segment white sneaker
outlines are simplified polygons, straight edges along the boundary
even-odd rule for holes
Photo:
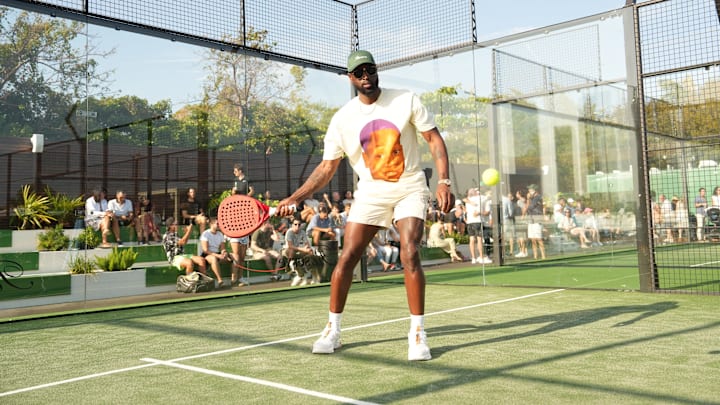
[[[478,263],[477,259],[476,258],[472,258],[471,263],[474,264]]]
[[[317,354],[329,354],[334,353],[335,350],[341,348],[342,344],[340,340],[340,331],[332,328],[331,323],[328,323],[318,339],[314,343],[312,349],[312,353]]]
[[[291,281],[291,286],[296,286],[300,285],[300,284],[303,280],[303,278],[299,276],[295,275],[297,276],[294,276],[292,282]]]
[[[306,286],[308,283],[308,279],[304,277],[301,280],[299,285],[302,286]]]
[[[432,358],[429,347],[427,344],[427,339],[425,331],[421,328],[419,326],[415,332],[411,331],[408,335],[408,361],[418,361],[429,360]]]
[[[492,259],[489,258],[489,257],[485,257],[477,262],[484,264],[489,264],[493,263]]]

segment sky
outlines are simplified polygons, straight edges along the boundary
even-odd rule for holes
[[[173,111],[185,105],[197,102],[206,73],[203,67],[203,50],[197,47],[163,39],[147,38],[140,40],[138,34],[92,26],[89,33],[98,35],[94,41],[102,48],[115,48],[117,52],[101,62],[101,66],[112,68],[114,81],[110,85],[110,95],[136,95],[148,99],[151,103],[170,98],[173,104]],[[626,0],[511,0],[503,2],[476,0],[476,17],[479,41],[485,41],[621,8]],[[340,105],[349,99],[350,89],[345,76],[310,71],[306,82],[308,92],[315,98],[330,105]],[[415,91],[423,91],[425,87],[436,86],[440,76],[454,76],[454,72],[425,67],[434,71],[422,72],[434,84],[429,85],[427,80],[418,81],[416,87],[408,78],[413,74],[404,74],[402,69],[380,77],[384,84],[390,83],[392,87],[415,87]],[[461,86],[479,94],[488,90],[479,86],[475,89],[471,82]],[[152,71],[164,72],[160,74],[147,73]]]

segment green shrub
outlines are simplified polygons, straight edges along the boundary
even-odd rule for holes
[[[116,246],[111,253],[105,257],[99,257],[95,260],[98,266],[105,271],[127,270],[134,264],[137,258],[138,252],[133,249],[129,249],[119,250]]]
[[[84,200],[82,195],[72,199],[61,193],[53,193],[49,186],[46,186],[45,193],[48,199],[49,207],[49,211],[53,216],[57,222],[59,224],[65,227],[73,227],[76,216],[74,212],[84,206]]]
[[[58,224],[55,228],[49,229],[45,232],[38,234],[38,240],[37,249],[43,251],[58,251],[67,247],[69,243],[69,238],[64,233],[62,225]]]
[[[78,249],[93,249],[99,245],[101,241],[100,237],[91,227],[87,227],[74,239],[73,246]]]
[[[454,232],[450,235],[455,241],[457,245],[468,244],[469,242],[469,235],[465,234],[459,234]]]
[[[49,213],[50,205],[50,201],[48,197],[39,194],[32,190],[30,185],[24,185],[21,190],[20,197],[21,203],[13,211],[19,223],[16,227],[20,230],[27,229],[40,229],[45,225],[51,224],[56,219]]]
[[[89,258],[84,254],[77,254],[68,262],[69,272],[72,274],[89,274],[94,272],[95,266],[95,261]]]

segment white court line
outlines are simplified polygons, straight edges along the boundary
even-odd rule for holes
[[[98,373],[73,378],[14,390],[5,392],[0,392],[0,397],[61,385],[123,372],[131,371],[160,364],[160,360],[152,360],[154,363],[145,364],[137,366]],[[207,353],[196,355],[183,357],[163,362],[163,363],[170,363],[175,366],[174,362],[211,356],[245,350],[260,347],[273,345],[317,337],[318,333],[279,340]],[[503,303],[564,291],[566,289],[556,289],[527,295],[488,302],[430,313],[426,313],[425,316],[432,316]],[[356,326],[342,329],[344,331],[355,330],[408,320],[409,316],[395,319]]]
[[[131,371],[154,366],[153,364],[145,364],[121,369],[112,370],[104,372],[87,375],[59,381],[38,385],[5,392],[0,392],[0,397],[2,397],[36,390],[60,385],[70,383],[91,379],[124,372]]]
[[[144,358],[140,360],[157,364],[191,371],[250,383],[271,387],[296,393],[335,401],[343,403],[363,405],[376,405],[375,403],[362,401],[349,398],[296,387],[280,383],[227,373],[202,368],[149,358]]]
[[[712,261],[710,262],[702,263],[689,266],[692,268],[693,267],[699,267],[707,265],[720,263],[720,261]]]

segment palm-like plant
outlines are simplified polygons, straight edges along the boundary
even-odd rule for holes
[[[55,219],[49,212],[50,206],[50,200],[47,196],[43,196],[38,194],[32,190],[30,185],[24,185],[21,190],[21,195],[22,203],[13,210],[19,222],[18,229],[21,230],[31,228],[40,229],[45,225],[52,223]]]
[[[53,193],[49,186],[46,186],[45,193],[49,201],[49,213],[54,216],[58,223],[63,226],[72,226],[75,219],[75,211],[83,207],[84,203],[83,194],[73,199],[72,199],[61,193]]]

